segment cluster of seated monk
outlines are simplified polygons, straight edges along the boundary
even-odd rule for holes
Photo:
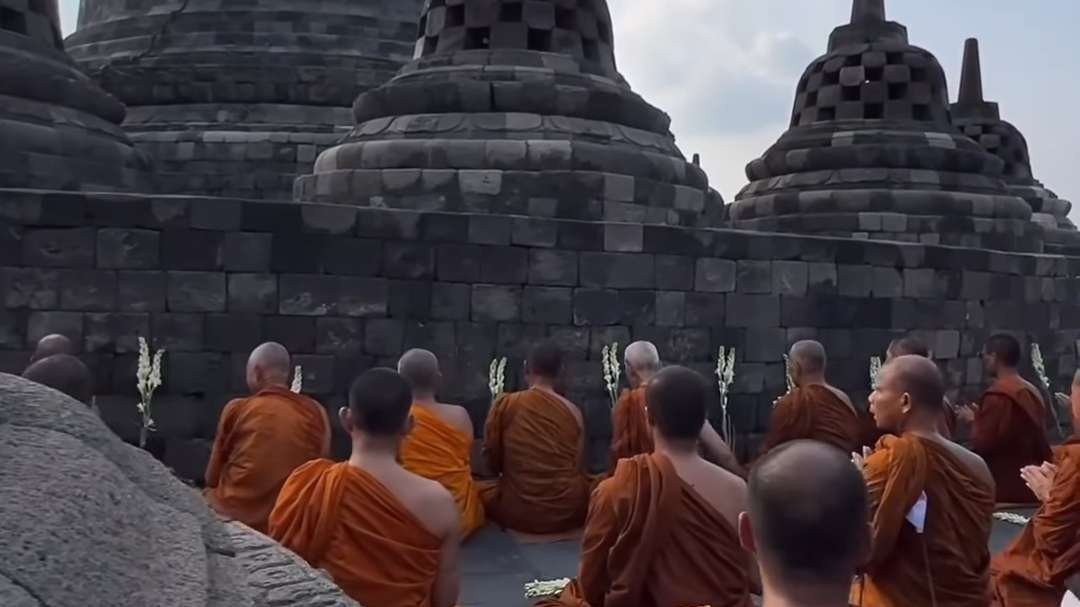
[[[922,343],[909,337],[892,342],[868,404],[874,430],[844,392],[828,383],[826,350],[818,341],[798,341],[789,354],[793,388],[776,402],[759,458],[744,469],[706,418],[711,386],[699,373],[681,366],[662,367],[655,345],[637,341],[623,355],[630,384],[612,411],[611,467],[600,479],[587,474],[584,419],[579,408],[558,391],[563,355],[554,343],[536,344],[525,363],[527,389],[497,397],[482,432],[482,454],[493,481],[474,480],[470,458],[475,432],[466,409],[437,400],[442,376],[434,353],[410,349],[396,367],[366,370],[352,384],[338,418],[352,445],[348,461],[330,461],[330,419],[321,403],[289,389],[290,355],[282,345],[268,342],[253,350],[245,370],[251,395],[228,403],[222,413],[206,475],[205,498],[218,513],[267,534],[331,576],[350,597],[370,607],[448,607],[458,602],[460,543],[488,522],[525,534],[553,534],[582,529],[580,572],[559,595],[537,604],[549,606],[616,607],[749,606],[758,594],[766,607],[933,606],[1059,607],[1069,592],[1080,595],[1080,434],[1052,450],[1045,435],[1047,407],[1040,392],[1019,376],[1020,344],[1008,335],[995,335],[984,346],[983,359],[993,383],[976,405],[957,407],[947,401],[945,379]],[[92,381],[62,337],[43,339],[25,376],[89,403]],[[1039,507],[1016,541],[992,559],[989,546],[993,512],[1003,504],[1031,504]],[[1070,393],[1073,429],[1080,429],[1080,371]],[[969,449],[952,440],[960,429],[970,434]]]

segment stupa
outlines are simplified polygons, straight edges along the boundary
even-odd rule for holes
[[[729,208],[733,226],[741,228],[942,244],[1020,251],[1042,251],[1042,230],[1030,221],[1031,211],[1026,203],[1007,189],[1002,179],[1004,162],[955,130],[951,121],[947,85],[943,69],[931,53],[910,44],[905,26],[886,19],[884,0],[854,0],[850,23],[836,28],[830,37],[827,54],[813,61],[799,81],[790,129],[760,158],[747,165],[748,184]]]
[[[66,40],[70,54],[88,73],[129,107],[124,127],[136,144],[154,157],[161,192],[277,199],[290,199],[295,175],[309,173],[316,156],[346,133],[351,122],[348,109],[358,94],[389,79],[411,55],[420,0],[399,0],[262,2],[183,0],[82,0],[78,31]]]
[[[1014,125],[1002,119],[998,104],[984,99],[978,39],[971,38],[965,42],[962,75],[958,101],[952,105],[953,122],[958,129],[1004,162],[1004,179],[1010,193],[1022,198],[1032,207],[1032,220],[1044,228],[1044,235],[1047,250],[1074,253],[1080,252],[1080,233],[1068,216],[1071,209],[1071,203],[1058,197],[1034,178],[1026,138]]]
[[[146,158],[134,149],[118,125],[124,117],[124,107],[85,76],[65,53],[59,31],[59,18],[55,0],[25,0],[0,4],[0,159],[0,187],[96,191],[116,191],[146,189],[148,178]]]
[[[705,172],[684,158],[669,130],[670,118],[635,94],[615,67],[612,24],[606,0],[460,0],[456,2],[425,2],[413,58],[389,83],[360,95],[354,105],[355,127],[342,144],[320,155],[313,175],[298,178],[295,195],[300,200],[398,208],[690,225],[704,221],[706,201],[720,198],[709,191]]]

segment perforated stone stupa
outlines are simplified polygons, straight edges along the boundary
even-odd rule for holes
[[[634,93],[616,69],[610,13],[605,0],[460,0],[456,2],[429,0],[422,11],[413,60],[388,84],[360,95],[354,106],[355,127],[343,144],[320,155],[313,174],[297,180],[296,197],[300,200],[402,208],[689,225],[701,222],[707,199],[712,199],[704,172],[681,155],[669,130],[669,117]]]
[[[1080,233],[1068,217],[1072,205],[1047,189],[1034,177],[1026,138],[1014,125],[1002,119],[998,104],[984,100],[978,39],[971,38],[965,42],[962,76],[958,101],[952,105],[952,117],[957,128],[1004,162],[1004,180],[1011,193],[1024,199],[1033,208],[1032,220],[1043,227],[1047,250],[1067,250],[1073,254],[1080,252]]]
[[[61,190],[115,191],[145,188],[148,180],[146,159],[135,150],[118,125],[124,116],[124,107],[78,70],[64,51],[59,32],[59,19],[55,0],[0,0],[0,159],[0,187],[43,188]]]
[[[387,80],[410,57],[420,0],[261,0],[254,2],[234,0],[82,0],[78,31],[66,40],[70,53],[91,75],[129,107],[125,127],[138,146],[153,155],[163,192],[290,200],[295,175],[309,173],[317,154],[335,143],[351,125],[348,109],[358,94]]]
[[[854,0],[851,22],[833,30],[826,55],[813,61],[799,81],[790,128],[763,156],[747,165],[749,182],[729,208],[734,227],[1024,251],[1042,251],[1042,231],[1030,221],[1031,211],[1025,202],[1007,190],[1002,178],[1005,163],[956,130],[950,120],[947,85],[943,70],[933,54],[910,44],[905,26],[885,19],[884,0]]]

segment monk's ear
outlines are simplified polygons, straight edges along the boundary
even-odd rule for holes
[[[905,392],[901,396],[901,410],[904,415],[909,414],[912,408],[912,400],[910,394]]]
[[[738,519],[738,533],[740,544],[746,551],[756,555],[756,544],[753,532],[750,516],[748,512],[740,512]]]
[[[338,413],[341,424],[346,433],[351,433],[353,428],[352,418],[350,409],[347,407],[341,407]]]

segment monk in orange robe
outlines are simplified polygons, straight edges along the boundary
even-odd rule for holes
[[[668,367],[656,374],[647,387],[648,415],[654,438],[655,452],[619,461],[615,475],[598,486],[591,503],[583,541],[579,576],[555,599],[540,604],[577,607],[661,607],[706,605],[750,607],[750,593],[758,590],[756,566],[738,542],[737,519],[747,505],[747,486],[741,478],[702,459],[698,450],[698,440],[706,417],[707,383],[697,372],[681,367]]]
[[[626,372],[631,388],[623,392],[612,411],[612,441],[610,459],[610,464],[612,472],[620,459],[629,458],[639,454],[647,454],[653,451],[652,431],[648,423],[645,401],[645,393],[648,382],[660,367],[659,355],[655,345],[649,342],[639,341],[631,344],[627,347],[624,355]]]
[[[1042,505],[1018,538],[1001,554],[995,557],[992,566],[996,596],[1001,607],[1058,607],[1065,596],[1067,579],[1080,574],[1080,430],[1076,435],[1057,451],[1055,462],[1026,468],[1022,472],[1023,477]],[[1080,371],[1074,378],[1070,400],[1075,429],[1080,427]]]
[[[986,460],[997,484],[997,499],[998,503],[1031,504],[1038,502],[1019,474],[1027,466],[1037,466],[1051,459],[1052,455],[1046,434],[1046,407],[1040,392],[1020,376],[1017,370],[1021,356],[1020,343],[1010,335],[995,335],[989,339],[983,351],[984,365],[994,381],[982,397],[978,407],[965,407],[960,417],[971,424],[971,448]]]
[[[852,589],[851,603],[868,607],[894,607],[922,605],[985,607],[989,603],[990,557],[988,545],[995,502],[993,479],[986,464],[977,455],[943,438],[937,431],[944,394],[944,380],[936,365],[924,357],[902,356],[883,366],[878,385],[870,398],[871,411],[879,427],[888,433],[864,462],[859,455],[856,460],[863,468],[870,498],[873,537],[871,554],[863,575]]]
[[[859,416],[850,399],[844,392],[830,385],[826,379],[827,356],[824,347],[818,341],[807,340],[794,343],[789,354],[790,372],[796,387],[780,398],[773,410],[769,429],[761,449],[765,452],[788,441],[805,439],[821,441],[836,447],[846,453],[855,452],[862,443]]]
[[[912,355],[932,359],[930,350],[923,341],[915,337],[910,336],[893,340],[887,348],[885,363],[900,356]],[[939,433],[947,439],[952,440],[956,436],[958,421],[956,407],[946,398],[943,403],[942,418],[939,424]]]
[[[203,492],[211,506],[222,516],[239,521],[261,532],[266,532],[268,516],[286,479],[296,468],[309,461],[329,454],[331,429],[325,409],[317,402],[303,395],[294,393],[288,387],[291,364],[289,353],[278,343],[270,342],[258,346],[250,356],[246,367],[247,382],[253,396],[234,400],[227,404],[221,416],[205,477],[207,489]]]
[[[352,454],[348,462],[312,461],[296,470],[286,482],[270,518],[270,535],[316,568],[325,570],[345,593],[362,605],[385,607],[451,607],[457,600],[459,588],[458,564],[460,519],[453,496],[439,483],[408,472],[396,461],[401,442],[409,430],[412,395],[408,383],[392,369],[371,369],[360,376],[349,389],[349,406],[340,410],[341,423],[352,439]]]
[[[871,538],[867,490],[862,474],[851,464],[851,456],[819,441],[801,440],[786,443],[763,456],[755,465],[749,480],[749,511],[739,515],[739,534],[743,546],[756,556],[761,574],[765,607],[805,605],[820,607],[848,607],[852,581],[856,572],[869,555]]]
[[[437,357],[428,350],[414,349],[405,353],[399,360],[398,371],[410,384],[413,394],[412,415],[413,427],[402,443],[400,458],[405,469],[420,476],[439,482],[453,495],[460,513],[462,536],[467,537],[486,523],[483,506],[477,486],[473,479],[470,462],[474,433],[470,416],[462,406],[439,403],[435,396],[440,386],[442,378]]]
[[[592,481],[584,470],[585,429],[582,415],[578,407],[557,393],[555,389],[563,358],[557,345],[544,341],[533,349],[526,362],[527,390],[504,395],[495,402],[486,421],[483,451],[490,470],[500,475],[497,482],[485,488],[482,493],[488,518],[507,528],[531,534],[550,534],[570,531],[580,527],[585,521]]]

